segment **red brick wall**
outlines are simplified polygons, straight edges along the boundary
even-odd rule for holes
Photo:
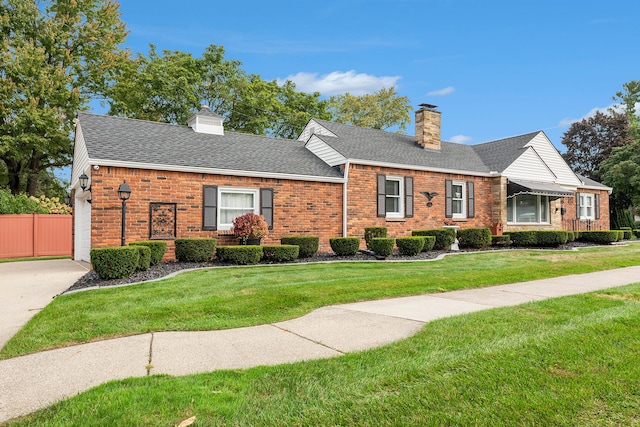
[[[563,229],[571,231],[572,230],[576,230],[581,231],[590,229],[595,230],[606,230],[610,229],[610,219],[609,196],[608,191],[584,189],[578,189],[577,192],[585,194],[600,194],[600,219],[588,221],[577,219],[577,205],[578,201],[576,197],[564,198],[566,213],[563,217]]]
[[[118,186],[126,179],[132,190],[131,197],[127,202],[126,242],[150,239],[150,202],[177,203],[176,237],[216,237],[219,245],[238,244],[231,232],[202,231],[202,201],[204,185],[246,188],[272,188],[274,192],[274,228],[268,237],[263,240],[263,244],[279,244],[279,238],[286,235],[303,234],[320,236],[320,251],[330,251],[329,238],[342,235],[342,184],[228,176],[109,167],[101,167],[98,171],[92,170],[92,231],[91,244],[93,248],[120,245],[122,204],[117,195]],[[174,259],[174,246],[172,240],[167,240],[168,248],[165,260]]]
[[[348,235],[364,238],[364,227],[382,226],[387,227],[389,237],[411,236],[411,230],[440,228],[444,225],[445,213],[445,180],[474,181],[475,217],[453,221],[462,228],[491,227],[491,177],[473,177],[462,175],[406,170],[359,165],[351,165],[349,172],[348,195],[348,218],[347,227]],[[414,218],[392,219],[377,217],[377,181],[376,177],[378,173],[396,176],[411,176],[414,180]],[[440,193],[432,199],[433,206],[427,207],[427,198],[419,193],[423,191]]]

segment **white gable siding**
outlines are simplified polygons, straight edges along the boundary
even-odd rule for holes
[[[556,181],[556,177],[536,151],[536,150],[530,147],[507,168],[503,171],[503,175],[515,179],[522,179],[530,181],[549,182],[551,183]]]
[[[321,140],[315,136],[312,136],[309,141],[304,146],[315,155],[325,162],[327,165],[334,166],[339,165],[345,163],[347,159],[342,155],[329,146]]]
[[[533,147],[540,157],[546,164],[556,177],[556,183],[559,184],[571,186],[577,186],[581,185],[581,182],[564,160],[560,154],[543,132],[539,132],[526,146]]]
[[[76,131],[74,147],[73,163],[72,168],[71,187],[73,188],[79,177],[82,173],[86,171],[89,166],[88,152],[79,121],[76,126]]]
[[[299,141],[306,141],[314,134],[336,137],[336,135],[331,132],[314,120],[309,120],[311,121],[307,124],[298,138]]]

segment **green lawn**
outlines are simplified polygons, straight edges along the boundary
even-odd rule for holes
[[[51,348],[113,337],[156,331],[181,330],[211,330],[263,324],[298,317],[319,307],[332,304],[485,286],[636,265],[640,259],[640,244],[632,244],[626,247],[589,248],[578,251],[507,251],[468,254],[448,257],[441,261],[390,263],[373,262],[359,263],[298,264],[270,266],[208,269],[182,274],[170,279],[122,288],[105,289],[60,296],[38,314],[15,336],[7,343],[0,353],[2,359]]]
[[[196,415],[194,426],[469,426],[640,426],[640,283],[615,289],[480,312],[431,322],[413,337],[381,348],[330,359],[245,370],[224,371],[181,377],[156,376],[110,382],[7,425],[15,426],[175,426],[182,420]],[[478,262],[467,257],[456,257],[457,261]]]
[[[72,257],[68,256],[47,256],[43,257],[35,257],[13,258],[0,258],[0,263],[18,262],[29,261],[51,260],[64,259],[69,259]]]

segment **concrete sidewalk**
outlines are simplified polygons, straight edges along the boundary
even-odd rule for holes
[[[380,346],[413,335],[431,320],[498,307],[512,306],[531,301],[582,293],[633,283],[640,282],[640,266],[614,270],[477,289],[324,307],[300,318],[268,325],[219,331],[195,332],[166,332],[142,335],[81,345],[0,361],[0,421],[28,413],[107,381],[151,374],[182,375],[224,369],[246,368],[261,365],[272,365],[297,361],[332,357],[347,353]]]

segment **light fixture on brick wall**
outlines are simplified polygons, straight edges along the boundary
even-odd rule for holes
[[[122,214],[121,237],[121,246],[125,246],[125,240],[126,218],[126,202],[129,198],[131,194],[131,190],[130,186],[126,183],[125,179],[122,184],[119,185],[118,192],[118,196],[122,202]]]
[[[87,190],[87,188],[89,180],[89,178],[84,172],[79,178],[79,182],[80,186],[83,191],[87,191],[91,192],[91,187],[89,186]]]

